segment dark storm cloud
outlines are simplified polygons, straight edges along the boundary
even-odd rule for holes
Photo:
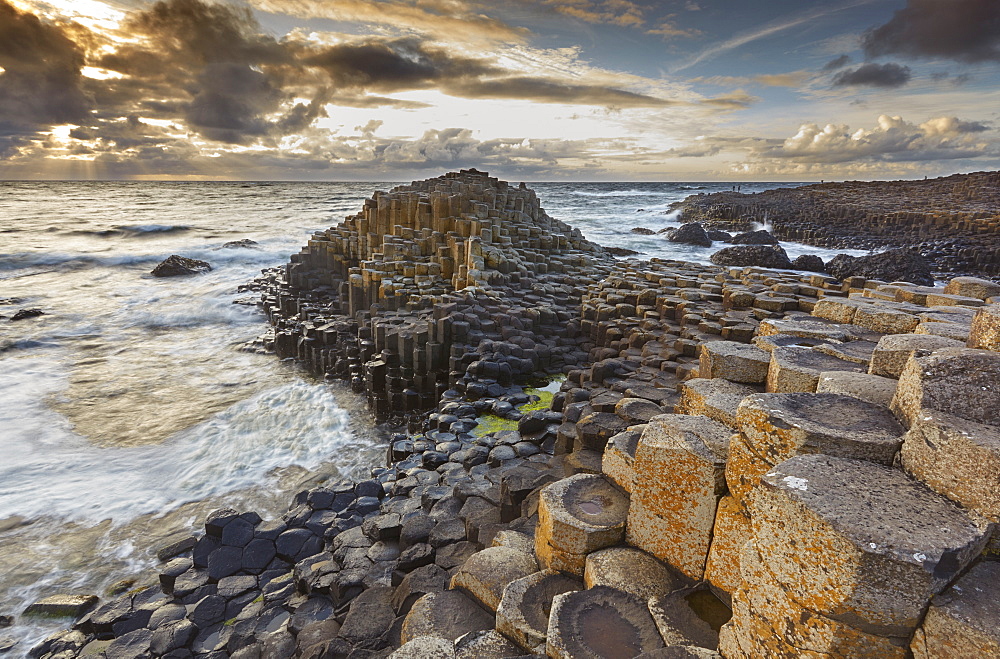
[[[78,122],[86,118],[92,102],[83,91],[81,69],[84,63],[84,53],[70,37],[67,26],[44,23],[33,15],[19,11],[4,0],[0,0],[0,67],[4,71],[0,76],[0,157],[8,157],[26,143],[26,138],[53,125]]]
[[[833,77],[833,86],[865,86],[889,88],[901,87],[907,83],[911,77],[910,68],[894,63],[879,64],[875,63],[867,63],[855,69],[844,70]]]
[[[1000,2],[996,0],[909,0],[907,7],[896,12],[889,22],[867,32],[862,39],[865,52],[870,57],[889,55],[919,57],[942,57],[970,63],[1000,61]]]
[[[841,69],[851,62],[851,56],[844,54],[830,61],[822,67],[821,71],[832,71]]]

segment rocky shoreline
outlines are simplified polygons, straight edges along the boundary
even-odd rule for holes
[[[299,493],[280,520],[262,521],[256,513],[221,510],[210,515],[201,531],[160,550],[160,580],[99,604],[90,598],[39,603],[82,618],[29,652],[31,657],[526,657],[939,657],[988,656],[1000,652],[997,600],[1000,452],[1000,284],[958,277],[943,287],[663,260],[616,262],[565,225],[547,217],[532,193],[470,170],[376,195],[360,214],[315,237],[284,271],[269,272],[257,285],[276,332],[259,344],[364,391],[375,416],[403,425],[369,480],[322,484]],[[560,372],[566,377],[548,405],[529,411],[528,381]],[[482,434],[490,417],[507,421],[510,428]]]
[[[759,224],[768,225],[776,238],[827,248],[880,249],[899,247],[917,249],[940,278],[958,275],[1000,277],[1000,171],[961,174],[928,180],[912,181],[822,183],[794,188],[770,190],[755,194],[728,192],[695,195],[678,204],[682,220],[729,231],[749,231]]]

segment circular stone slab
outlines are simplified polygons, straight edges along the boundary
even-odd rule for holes
[[[552,602],[556,595],[581,590],[584,585],[577,580],[554,571],[540,571],[512,582],[504,589],[503,596],[496,614],[497,619],[496,626],[497,630],[513,640],[525,649],[530,650],[545,642]]]
[[[540,492],[538,532],[548,544],[557,549],[575,554],[585,554],[622,541],[630,500],[603,476],[595,474],[578,474],[547,486]]]
[[[663,642],[645,601],[635,595],[609,587],[598,586],[591,589],[559,595],[554,598],[550,616],[546,651],[549,658],[556,659],[603,659],[631,657],[663,647]]]
[[[637,548],[618,546],[592,553],[587,556],[584,577],[585,585],[589,588],[596,586],[607,586],[635,594],[645,600],[654,597],[659,598],[687,585],[683,580],[668,569],[664,564],[648,553]]]

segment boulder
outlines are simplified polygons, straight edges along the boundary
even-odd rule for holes
[[[695,222],[684,224],[678,228],[671,230],[666,234],[669,241],[674,242],[709,247],[712,245],[712,241],[703,227],[700,223]]]
[[[44,311],[42,309],[32,308],[30,309],[20,309],[11,317],[10,321],[18,321],[32,318],[44,315]]]
[[[791,261],[792,265],[792,269],[813,272],[822,273],[826,271],[826,267],[823,260],[819,256],[813,255],[800,255]]]
[[[207,272],[212,270],[212,266],[207,262],[175,255],[171,255],[159,264],[152,270],[151,275],[158,277],[167,277],[197,274]]]
[[[643,227],[635,227],[630,230],[631,234],[632,233],[640,235],[655,235],[656,232],[650,229]]]
[[[735,235],[728,241],[736,245],[778,245],[779,241],[769,232],[765,230],[757,230],[755,231],[743,232]]]
[[[934,282],[928,262],[915,250],[906,248],[894,248],[881,253],[858,257],[841,254],[837,255],[826,264],[826,271],[834,277],[842,281],[852,277],[861,277],[885,281],[902,281],[920,285],[933,286]]]
[[[781,269],[791,269],[792,265],[784,249],[776,245],[742,245],[724,248],[712,254],[710,258],[711,262],[718,265],[730,267],[735,266],[750,266]]]

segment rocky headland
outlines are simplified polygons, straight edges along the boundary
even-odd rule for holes
[[[676,261],[614,261],[567,226],[545,216],[533,194],[471,170],[377,194],[359,215],[316,237],[285,269],[265,274],[260,298],[277,331],[263,343],[323,374],[353,380],[377,416],[404,422],[368,481],[323,483],[297,494],[283,518],[264,522],[253,512],[218,510],[191,536],[162,548],[159,580],[103,602],[87,597],[43,599],[36,612],[78,616],[76,624],[31,650],[32,657],[268,657],[636,657],[758,659],[762,657],[959,657],[1000,655],[1000,535],[1000,285],[980,278],[954,277],[943,287],[753,267],[728,267]],[[555,372],[565,375],[557,392],[545,401],[525,386]]]
[[[701,222],[706,227],[735,231],[749,231],[759,224],[768,225],[776,238],[822,247],[880,250],[893,247],[911,248],[919,251],[939,277],[965,275],[1000,277],[1000,171],[952,175],[935,179],[910,181],[825,183],[785,189],[775,189],[755,194],[728,192],[693,195],[678,205],[683,222]]]

